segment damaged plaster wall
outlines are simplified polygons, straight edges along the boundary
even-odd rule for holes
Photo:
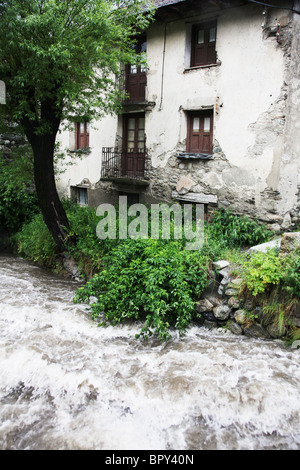
[[[291,84],[287,84],[290,64],[291,47],[291,12],[276,9],[269,12],[262,29],[263,7],[247,6],[222,13],[218,19],[217,46],[218,65],[191,70],[185,67],[187,21],[167,24],[164,43],[164,25],[156,24],[149,32],[148,52],[150,65],[148,80],[149,99],[156,102],[156,106],[146,119],[147,144],[152,158],[151,194],[167,200],[178,191],[178,183],[181,192],[217,195],[219,205],[233,207],[236,212],[257,216],[276,230],[280,229],[287,208],[294,204],[295,194],[293,182],[289,194],[285,197],[285,183],[291,172],[296,173],[288,161],[285,178],[282,172],[282,162],[286,157],[286,114],[291,111],[287,99],[291,90]],[[211,161],[183,161],[177,158],[179,152],[185,151],[187,127],[186,113],[190,110],[214,108],[214,155]],[[182,177],[193,181],[193,186],[181,187]],[[164,85],[156,96],[150,90],[158,90],[163,75]],[[164,70],[161,61],[163,47],[165,47]],[[281,25],[279,41],[276,35],[279,21]],[[294,43],[294,56],[297,47]]]

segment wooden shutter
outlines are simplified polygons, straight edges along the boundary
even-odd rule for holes
[[[212,64],[216,64],[216,28],[217,24],[215,20],[214,22],[208,23],[193,25],[192,29],[191,48],[191,67],[195,66],[199,66]]]
[[[85,122],[82,123],[78,122],[76,124],[76,148],[79,149],[89,147],[89,123]]]
[[[213,133],[213,115],[212,111],[207,111],[203,112],[193,112],[189,114],[188,119],[187,151],[191,153],[204,153],[208,154],[212,153]]]

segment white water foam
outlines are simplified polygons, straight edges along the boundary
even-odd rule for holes
[[[90,319],[86,306],[73,304],[72,300],[78,284],[54,276],[22,260],[11,257],[0,257],[0,449],[103,449],[107,450],[150,449],[300,449],[300,374],[299,363],[300,351],[286,347],[281,343],[238,337],[223,330],[213,330],[192,326],[183,340],[176,337],[165,345],[153,340],[146,343],[133,339],[141,325],[100,328]]]

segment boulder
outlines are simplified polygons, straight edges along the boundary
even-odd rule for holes
[[[229,318],[231,310],[229,306],[227,305],[220,305],[216,307],[213,310],[214,317],[218,320],[222,320],[220,321],[226,320]]]
[[[239,300],[235,297],[233,296],[228,299],[228,306],[233,309],[238,309],[240,305]]]
[[[234,334],[238,335],[242,335],[243,333],[243,331],[240,325],[235,322],[236,321],[230,320],[228,323],[227,328]]]
[[[205,298],[198,301],[195,306],[197,312],[200,313],[206,312],[210,312],[212,311],[214,306],[209,300]]]
[[[270,339],[272,337],[271,336],[267,330],[261,325],[256,323],[253,324],[248,326],[244,328],[244,335],[252,338],[266,338]]]
[[[247,322],[247,317],[246,312],[242,309],[238,309],[234,314],[234,318],[236,322],[240,325],[242,325]]]
[[[248,251],[251,253],[256,252],[266,252],[270,249],[272,249],[276,248],[279,250],[281,246],[281,239],[279,238],[262,244],[251,247]]]
[[[273,323],[269,325],[266,328],[267,331],[273,339],[278,339],[284,336],[286,332],[286,327],[285,329],[284,324],[281,328],[280,325],[276,324],[277,323]]]
[[[300,247],[300,232],[287,232],[283,234],[281,238],[280,255],[281,256],[283,257],[286,256],[296,249]]]

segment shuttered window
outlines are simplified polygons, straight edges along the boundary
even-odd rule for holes
[[[89,123],[87,122],[77,122],[75,126],[75,133],[76,133],[75,137],[76,145],[76,149],[81,149],[89,147]]]
[[[216,42],[217,22],[213,21],[208,23],[198,24],[193,25],[192,29],[191,46],[191,67],[201,66],[215,64],[216,62]]]
[[[203,153],[210,154],[212,153],[213,135],[213,113],[211,109],[207,111],[191,112],[188,115],[188,119],[187,152],[194,153]]]

